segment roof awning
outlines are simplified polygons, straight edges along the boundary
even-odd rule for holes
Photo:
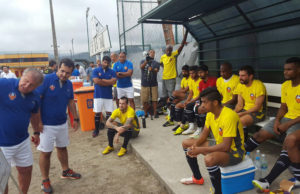
[[[216,0],[170,0],[153,9],[138,20],[139,23],[156,23],[177,24],[181,24],[185,26],[198,42],[204,42],[214,39],[246,33],[265,30],[271,28],[277,28],[296,24],[300,24],[300,0]]]

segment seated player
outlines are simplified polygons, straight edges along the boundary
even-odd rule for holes
[[[243,129],[239,117],[236,112],[222,105],[221,101],[222,97],[215,87],[210,87],[201,92],[200,96],[201,100],[201,105],[207,114],[204,128],[198,139],[186,139],[181,143],[186,154],[187,161],[193,173],[193,176],[189,178],[183,178],[180,183],[187,184],[196,184],[203,185],[204,180],[200,172],[197,160],[197,155],[201,154],[204,155],[204,160],[208,171],[216,194],[221,194],[221,175],[219,166],[230,166],[238,164],[243,160],[245,155]],[[211,131],[217,144],[210,146],[207,139]]]

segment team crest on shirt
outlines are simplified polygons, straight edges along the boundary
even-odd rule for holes
[[[227,92],[230,93],[231,92],[231,88],[229,87],[227,87]]]
[[[55,87],[54,85],[50,85],[50,87],[49,87],[51,91],[54,91]]]
[[[219,128],[219,135],[222,136],[223,136],[223,132],[222,128]]]
[[[9,98],[12,102],[16,97],[16,94],[14,92],[10,92],[12,93],[9,93]]]
[[[99,78],[101,75],[100,71],[98,74]]]
[[[129,68],[126,66],[123,68],[126,70]]]
[[[172,60],[172,58],[170,58],[169,62],[173,61]]]
[[[250,93],[250,99],[253,100],[255,99],[255,97],[253,93]]]
[[[296,102],[299,103],[300,103],[300,95],[297,95],[296,98]]]

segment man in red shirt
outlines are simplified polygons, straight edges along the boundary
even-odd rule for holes
[[[205,89],[209,87],[216,87],[216,82],[217,78],[209,76],[208,75],[208,67],[205,65],[201,65],[199,68],[199,77],[200,77],[202,81],[199,84],[199,89],[200,93]]]
[[[200,83],[199,84],[199,88],[200,94],[205,89],[209,87],[216,87],[216,82],[217,78],[216,77],[212,77],[207,74],[209,74],[208,70],[208,66],[204,65],[201,65],[198,72],[201,79]],[[206,112],[200,108],[200,103],[201,102],[197,101],[194,108],[197,125],[197,130],[189,137],[197,137],[200,133],[204,125],[206,116]]]

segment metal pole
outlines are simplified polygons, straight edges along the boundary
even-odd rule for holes
[[[73,45],[74,39],[73,37],[71,41],[72,43],[72,51],[73,55],[72,55],[74,59],[74,46]]]
[[[87,33],[88,49],[89,57],[90,55],[90,51],[89,38],[88,22],[88,19],[89,7],[87,7],[86,14],[86,19]]]
[[[141,27],[142,37],[142,42],[143,52],[145,50],[144,41],[144,28],[143,23],[141,23]],[[142,5],[143,1],[141,0],[140,0],[140,4],[141,18],[143,15],[143,3]]]
[[[124,10],[124,5],[123,0],[121,0],[122,2],[122,14],[123,28],[124,42],[124,50],[127,54],[126,36],[125,29],[125,25]]]
[[[55,25],[53,11],[52,0],[49,0],[50,6],[51,23],[52,27],[52,32],[53,42],[54,54],[56,63],[59,64],[58,55],[57,40],[56,38]]]
[[[119,9],[118,0],[116,0],[117,7],[117,11],[118,25],[119,40],[119,51],[121,51],[121,40],[120,37],[121,39],[120,27],[120,23],[119,18],[120,20],[119,16],[120,17],[119,13]]]

